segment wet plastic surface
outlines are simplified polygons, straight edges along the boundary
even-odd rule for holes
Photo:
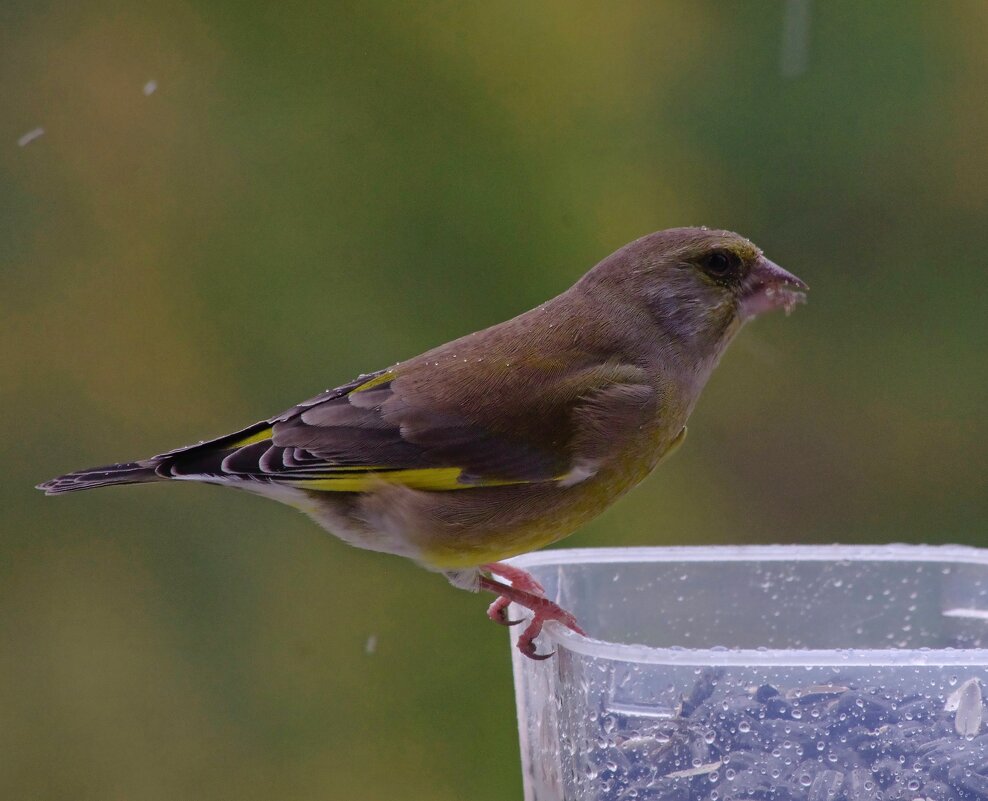
[[[891,801],[988,799],[988,730],[982,695],[988,688],[988,552],[968,547],[898,546],[797,546],[556,550],[521,556],[511,563],[531,572],[546,588],[547,596],[575,614],[589,638],[550,623],[543,632],[539,650],[556,650],[554,658],[538,663],[513,652],[526,801],[732,801],[745,798],[784,801]]]

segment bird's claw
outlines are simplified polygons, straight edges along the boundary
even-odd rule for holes
[[[555,655],[555,650],[544,654],[537,653],[534,643],[530,643],[524,648],[519,643],[519,651],[528,658],[537,661],[542,661],[550,658]]]
[[[509,627],[517,625],[523,622],[523,619],[509,619],[507,616],[507,609],[511,602],[509,599],[502,596],[493,602],[489,607],[487,612],[488,616],[492,621],[501,625]]]
[[[532,610],[534,614],[532,619],[528,626],[519,637],[516,645],[520,652],[527,657],[536,660],[543,660],[552,656],[556,652],[552,651],[546,654],[540,654],[536,652],[535,640],[541,632],[545,621],[558,621],[575,632],[585,636],[585,632],[579,627],[573,615],[547,599],[542,598]]]

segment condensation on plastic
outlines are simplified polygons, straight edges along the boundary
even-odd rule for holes
[[[526,801],[594,801],[611,797],[600,783],[600,756],[631,731],[637,738],[668,721],[702,675],[715,675],[721,687],[749,688],[767,684],[788,687],[850,683],[886,687],[941,698],[959,683],[975,678],[988,687],[988,550],[954,546],[840,546],[832,545],[547,550],[513,559],[511,563],[532,573],[545,587],[547,596],[575,614],[587,638],[550,622],[539,639],[540,650],[555,650],[555,657],[541,662],[531,661],[512,649]],[[515,607],[512,617],[524,615]]]

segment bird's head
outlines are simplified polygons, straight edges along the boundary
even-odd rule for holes
[[[771,309],[782,308],[788,312],[805,298],[806,284],[765,257],[759,248],[742,236],[728,231],[699,228],[678,228],[653,233],[631,243],[604,260],[587,275],[588,284],[606,286],[647,315],[669,339],[693,350],[697,356],[718,355],[745,321]]]

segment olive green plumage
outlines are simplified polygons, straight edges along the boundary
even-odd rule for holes
[[[730,232],[685,227],[655,233],[631,243],[601,262],[566,292],[509,321],[459,339],[325,393],[235,434],[137,462],[72,473],[39,486],[52,494],[110,484],[182,479],[236,486],[300,507],[335,535],[355,545],[409,557],[430,568],[446,571],[453,582],[472,587],[478,566],[542,546],[566,536],[636,485],[682,440],[688,418],[711,371],[745,320],[760,312],[800,301],[803,283],[768,260],[746,239]]]

